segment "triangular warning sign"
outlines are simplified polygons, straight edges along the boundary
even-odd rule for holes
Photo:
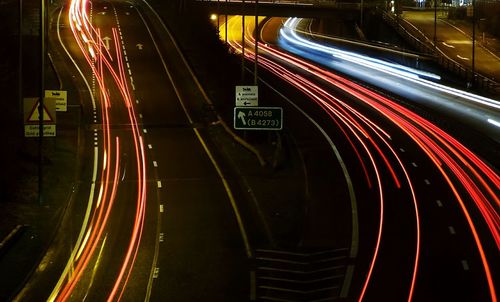
[[[27,122],[39,122],[40,120],[40,116],[38,106],[39,108],[39,101],[36,101],[33,106],[31,112],[28,117]],[[54,122],[53,118],[47,109],[46,105],[44,103],[43,110],[43,122]]]

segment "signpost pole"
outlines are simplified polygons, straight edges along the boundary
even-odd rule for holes
[[[472,0],[472,80],[471,80],[473,88],[475,85],[475,34],[476,20],[475,16],[476,12],[475,5],[475,0]]]
[[[255,34],[255,48],[254,53],[255,51],[254,70],[254,85],[258,85],[258,76],[257,72],[258,68],[258,49],[259,31],[258,12],[258,5],[259,1],[255,0],[255,28],[254,26]]]
[[[243,85],[244,80],[244,76],[245,72],[244,68],[245,58],[245,13],[244,15],[245,0],[242,0],[242,13],[243,11],[242,18],[242,38],[241,49],[242,53],[241,68],[241,81]]]
[[[45,10],[46,12],[45,3],[46,0],[41,0],[40,7],[40,43],[41,47],[40,62],[40,96],[38,109],[39,117],[39,134],[38,157],[38,196],[39,204],[42,205],[43,181],[43,153],[42,149],[43,145],[43,135],[44,103],[44,99],[45,89],[44,85],[45,71]]]
[[[18,65],[18,87],[19,107],[19,116],[22,118],[23,116],[23,106],[24,108],[23,99],[23,1],[21,0],[19,2],[19,37],[18,46],[19,50]],[[22,123],[20,124],[24,124],[24,119],[21,119]]]

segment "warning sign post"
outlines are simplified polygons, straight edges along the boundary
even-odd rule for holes
[[[24,98],[24,121],[25,119],[24,129],[25,137],[40,137],[40,121],[39,102],[39,98]],[[56,103],[55,99],[45,98],[43,103],[44,107],[42,111],[43,127],[43,137],[56,137]]]

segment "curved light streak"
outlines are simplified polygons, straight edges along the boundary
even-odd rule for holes
[[[470,216],[469,211],[457,186],[465,188],[467,197],[471,199],[479,210],[491,233],[493,239],[500,247],[499,225],[500,218],[497,211],[500,202],[496,193],[500,187],[499,177],[492,169],[458,141],[428,121],[400,105],[359,85],[300,59],[263,44],[258,44],[262,52],[276,60],[284,61],[310,74],[327,82],[333,86],[345,91],[373,108],[380,113],[406,133],[407,133],[428,156],[443,176],[457,200],[468,224],[481,259],[490,294],[492,301],[497,301],[495,288],[487,257],[476,229],[475,223]],[[301,77],[259,54],[259,63],[265,68],[304,91],[295,81]],[[420,234],[417,234],[417,248],[415,256],[414,271],[409,291],[408,300],[412,299],[418,267],[420,244]],[[414,199],[416,218],[417,232],[419,233],[419,220],[417,203]],[[230,41],[231,46],[237,51],[241,47],[237,41]],[[498,102],[487,99],[484,104],[491,106],[497,106]],[[248,59],[253,61],[253,55],[250,50],[245,53]],[[453,89],[442,86],[440,89],[453,93]],[[471,94],[464,94],[468,97],[482,98]],[[372,259],[376,259],[377,249]],[[316,103],[317,97],[311,97]],[[401,162],[397,159],[400,165],[404,169]],[[251,33],[246,35],[251,39]],[[462,96],[465,92],[459,91]],[[367,276],[366,283],[370,282]],[[411,182],[407,179],[410,186]],[[325,108],[329,107],[320,105]]]
[[[69,298],[87,270],[89,263],[95,260],[94,254],[98,246],[102,244],[103,236],[115,202],[118,190],[120,170],[120,137],[116,136],[112,137],[110,126],[112,122],[110,111],[111,106],[125,106],[131,127],[133,146],[136,158],[137,178],[137,188],[136,211],[130,240],[120,268],[108,297],[106,301],[119,301],[127,285],[139,248],[144,223],[146,204],[146,169],[145,150],[134,108],[132,105],[128,82],[123,68],[121,40],[118,36],[116,28],[112,28],[115,44],[116,53],[113,57],[104,45],[99,28],[94,28],[88,15],[88,8],[90,4],[88,0],[72,0],[69,6],[68,21],[76,43],[89,66],[99,88],[101,110],[103,151],[101,161],[100,184],[100,192],[83,242],[74,248],[77,253],[77,257],[71,258],[73,270],[70,275],[66,269],[48,301],[65,301]],[[112,82],[118,89],[120,98],[111,100],[106,80],[107,74],[111,75]]]

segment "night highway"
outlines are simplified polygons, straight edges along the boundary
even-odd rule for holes
[[[346,40],[315,24],[319,19],[273,16],[239,16],[210,15],[201,1],[174,1],[71,0],[47,2],[47,51],[46,90],[56,83],[68,93],[67,112],[57,112],[57,137],[29,138],[19,146],[38,146],[44,173],[60,181],[46,181],[44,202],[40,197],[31,205],[5,211],[0,237],[0,301],[242,301],[497,301],[500,263],[500,97],[490,92],[454,86],[444,69],[403,65],[399,59],[404,56],[433,61],[431,56],[364,41]],[[55,122],[48,101],[35,119],[24,112],[24,127]],[[500,58],[480,52],[478,66],[494,74],[500,65]],[[459,38],[440,34],[442,52]],[[217,65],[227,76],[209,69],[198,58]],[[405,16],[416,26],[429,27],[410,13]],[[72,154],[65,162],[54,159],[61,151]],[[186,36],[178,29],[186,25],[193,35]],[[32,221],[48,219],[45,223],[46,231]],[[32,214],[31,206],[51,214]],[[351,13],[345,13],[345,24],[351,25]],[[37,195],[25,188],[16,194]],[[271,124],[266,117],[283,114]],[[36,253],[28,252],[41,239]],[[202,23],[192,21],[201,16],[207,17]]]
[[[277,24],[268,26],[273,33],[266,33],[267,24],[262,26],[261,33],[271,39],[263,39],[260,49],[263,55],[259,56],[261,65],[310,97],[310,102],[315,103],[329,113],[331,121],[338,125],[353,148],[367,179],[365,186],[370,188],[378,186],[379,212],[378,233],[373,234],[373,255],[360,255],[360,261],[363,257],[372,257],[370,264],[365,263],[366,270],[359,273],[361,294],[360,299],[376,300],[388,297],[388,291],[393,294],[387,299],[395,301],[429,299],[428,293],[432,291],[432,298],[437,300],[482,299],[496,299],[491,270],[497,264],[489,264],[483,245],[491,246],[490,257],[492,263],[497,263],[495,243],[498,230],[489,223],[496,220],[497,214],[494,205],[498,203],[498,176],[482,162],[476,162],[478,170],[483,170],[484,176],[480,181],[487,186],[475,192],[491,192],[490,197],[484,196],[485,204],[476,200],[477,210],[482,212],[484,226],[490,225],[491,238],[488,231],[482,235],[493,242],[481,243],[467,206],[448,173],[459,179],[458,185],[468,188],[473,184],[460,183],[471,176],[459,166],[472,164],[459,162],[468,158],[473,161],[472,154],[457,142],[452,143],[443,131],[417,115],[408,111],[385,97],[356,84],[269,46],[277,38],[280,25],[287,29],[288,23],[278,20]],[[465,216],[460,223],[452,217],[448,217],[452,225],[442,226],[442,231],[436,231],[436,227],[444,222],[435,209],[445,207],[442,200],[458,200],[450,211],[462,210]],[[474,252],[478,270],[475,276],[470,275],[470,268],[467,260],[462,259],[464,251],[460,249],[453,265],[452,255],[457,253],[456,246],[471,246],[475,244],[478,249]],[[228,39],[236,50],[241,49],[240,20],[232,17],[228,27]],[[469,241],[455,242],[456,229],[455,224],[459,224],[462,230],[470,229]],[[311,56],[304,50],[295,52],[310,59],[323,50],[311,41]],[[367,106],[361,107],[362,113],[353,108],[353,101],[373,107],[381,116],[365,113]],[[360,219],[359,233],[368,235],[375,225],[366,224],[369,219]],[[498,119],[498,101],[489,100],[485,107],[493,106],[488,112],[492,118]],[[392,285],[407,279],[408,287],[407,292],[397,292]],[[415,158],[422,160],[427,157],[430,162],[423,164],[426,168],[422,170],[418,169],[422,165],[407,157],[409,149]],[[253,18],[248,18],[247,42],[253,40],[252,34]],[[392,77],[401,77],[393,69],[390,75],[375,77],[386,81]],[[383,120],[384,115],[392,125],[381,125],[371,119]],[[493,123],[491,133],[498,139],[498,127]],[[405,85],[400,93],[392,88],[392,92],[405,96],[408,89]],[[310,75],[317,77],[323,85],[317,85],[311,81]],[[249,59],[253,59],[251,44],[245,52]],[[436,186],[433,192],[441,192],[437,195],[429,194],[427,186]],[[437,288],[433,285],[443,279],[448,279],[446,283]],[[464,102],[469,113],[476,104]],[[397,200],[413,201],[404,208]],[[448,172],[442,168],[442,161],[451,165]],[[392,179],[395,183],[396,192],[386,183]],[[339,89],[344,90],[343,100],[336,96]],[[461,275],[458,263],[462,263],[462,270],[469,273]],[[358,202],[358,209],[361,214],[363,203]],[[447,242],[449,249],[443,249],[443,242]],[[454,162],[452,154],[458,156],[458,162]],[[358,249],[366,252],[370,248],[366,247]],[[333,70],[340,64],[334,61]],[[373,212],[373,208],[369,207],[364,211]],[[308,46],[302,38],[301,46]],[[433,200],[433,202],[419,202],[419,200]],[[407,219],[414,215],[414,223]],[[385,72],[380,67],[374,72]],[[483,125],[488,125],[487,119],[483,119]],[[485,184],[486,180],[492,180],[492,184]],[[432,182],[428,177],[435,173]],[[356,246],[351,246],[351,250],[358,250]],[[377,261],[380,266],[377,277]],[[470,285],[481,279],[474,287]],[[427,131],[431,136],[424,138]],[[438,146],[447,141],[443,148]],[[358,78],[363,79],[360,71]],[[450,270],[456,271],[450,276]],[[405,191],[408,196],[401,195]],[[410,254],[414,262],[409,260]],[[394,265],[397,270],[391,270]],[[473,98],[480,101],[480,97]],[[364,65],[369,66],[368,61]]]

